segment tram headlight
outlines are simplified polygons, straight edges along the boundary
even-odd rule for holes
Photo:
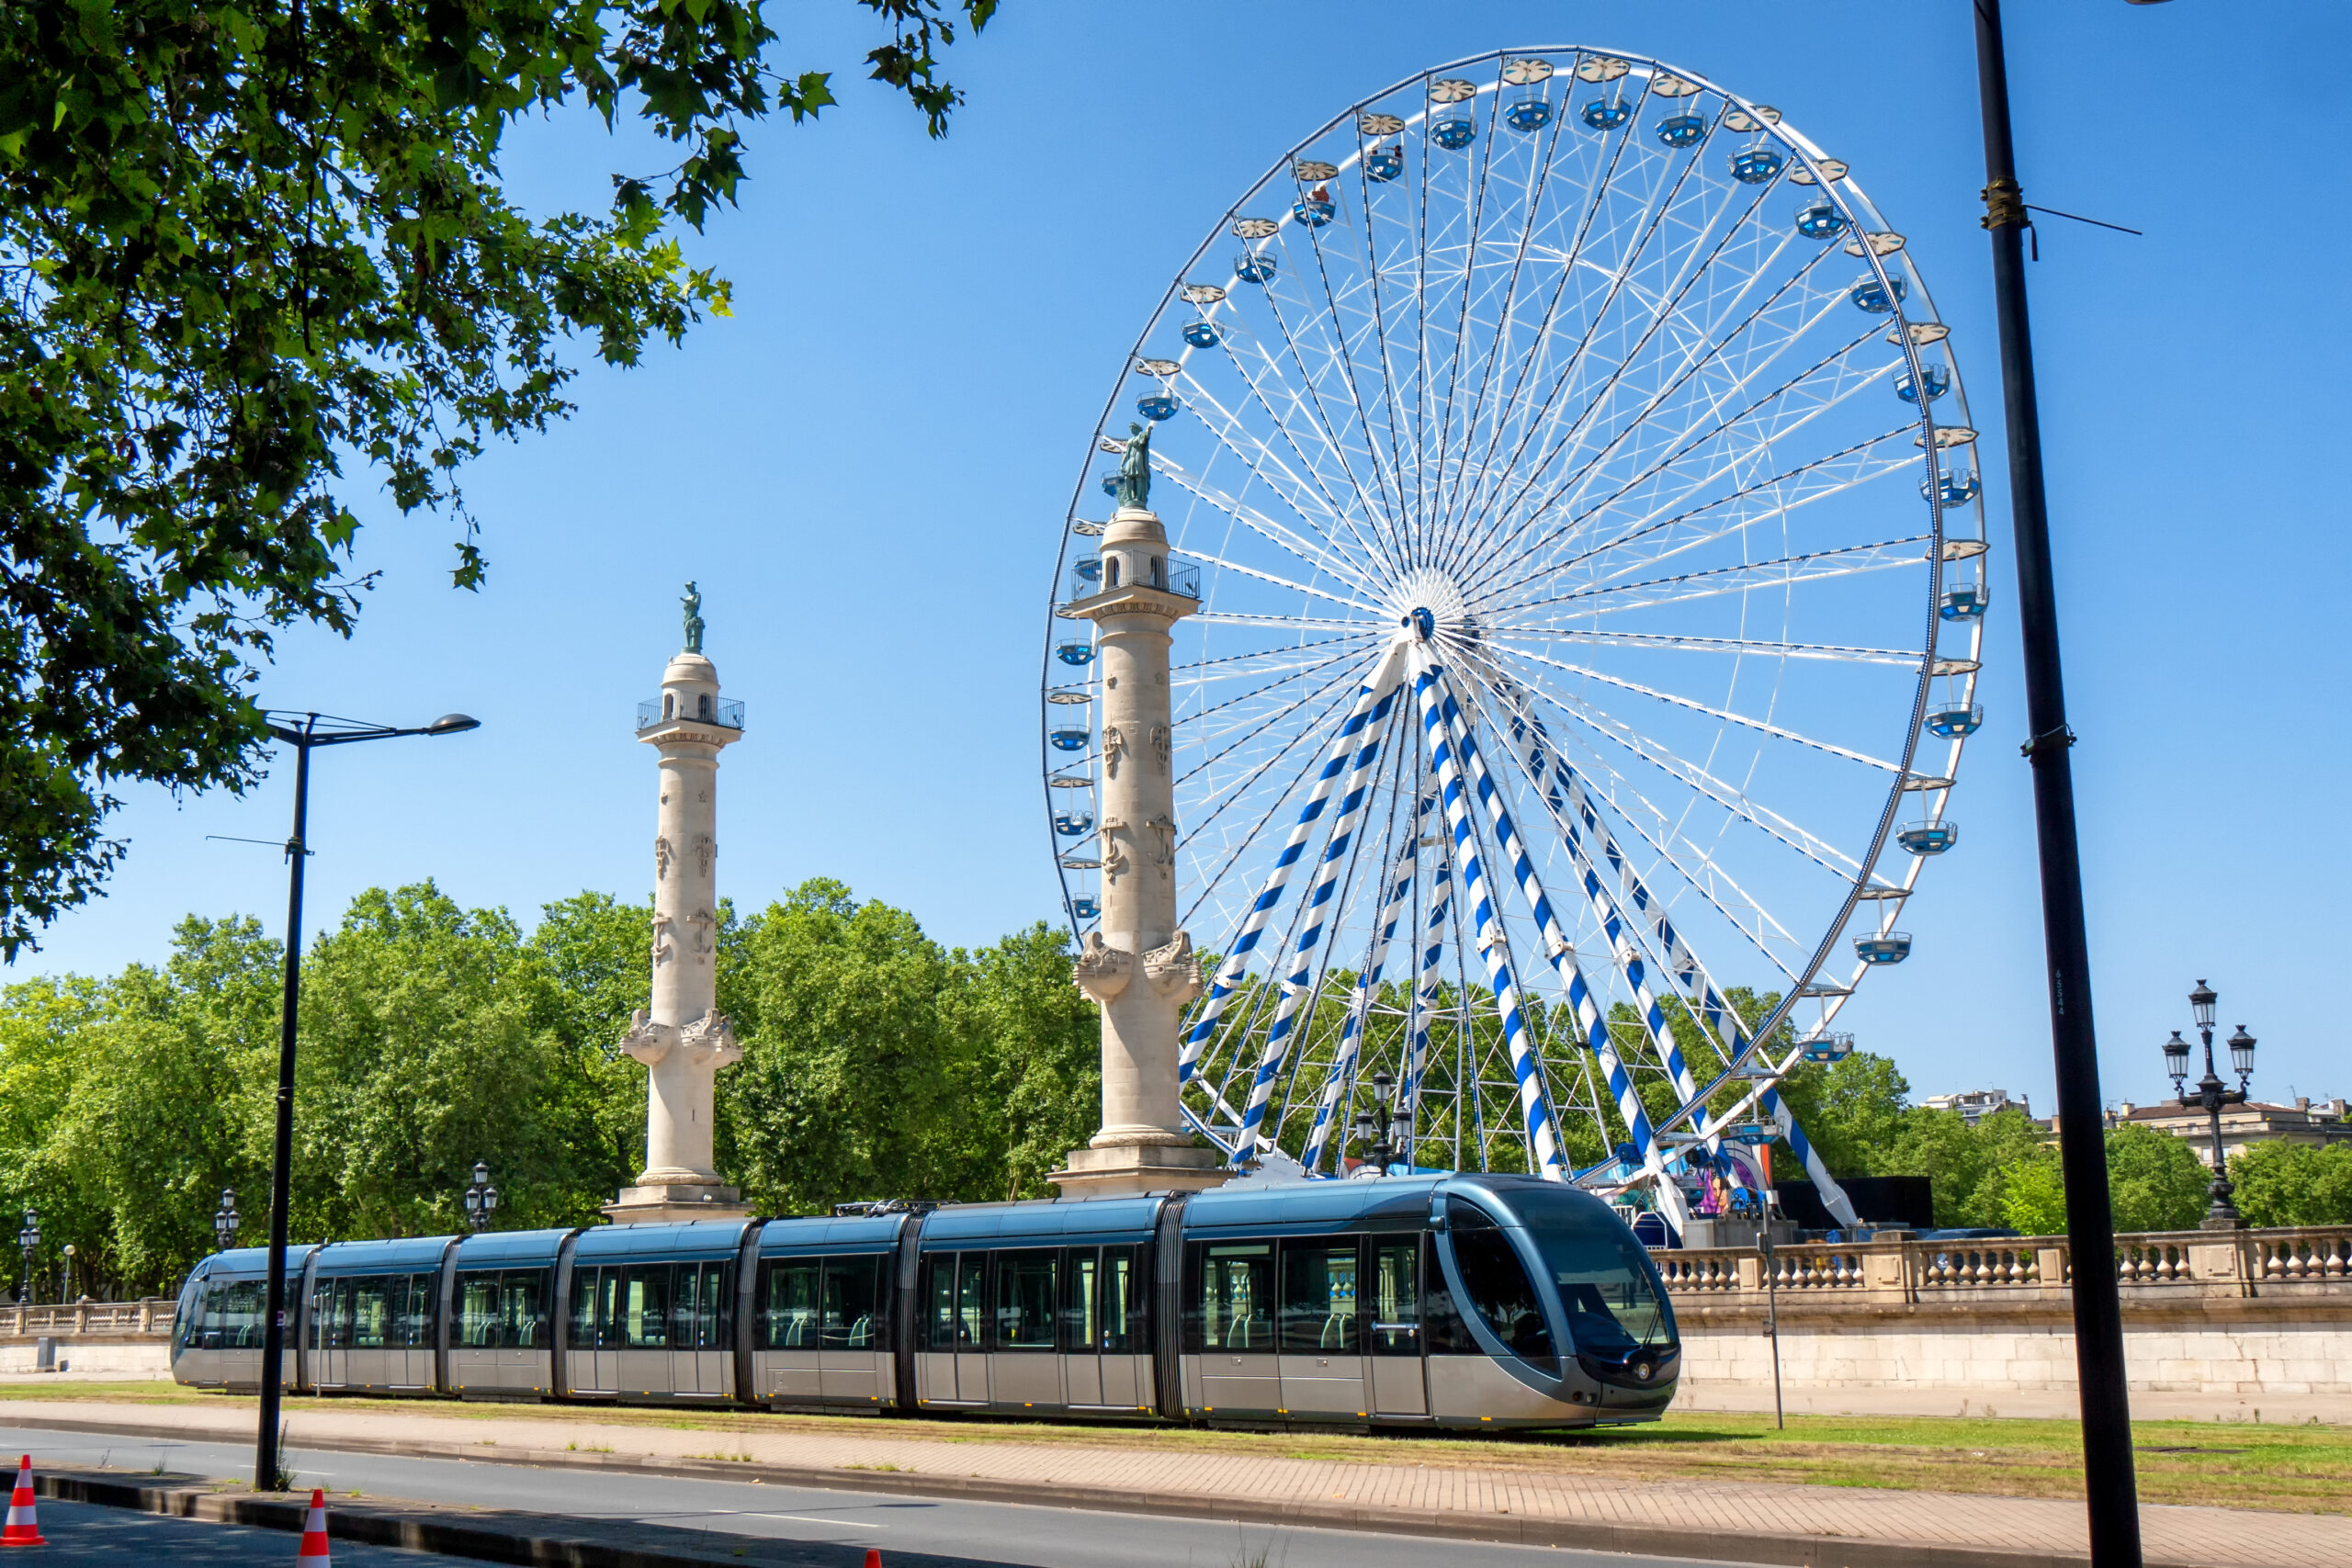
[[[1634,1361],[1630,1370],[1636,1381],[1646,1383],[1652,1380],[1655,1375],[1656,1370],[1654,1363],[1645,1359]]]

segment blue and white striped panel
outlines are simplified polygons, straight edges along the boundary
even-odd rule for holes
[[[1538,1060],[1526,1032],[1498,909],[1491,899],[1470,822],[1467,784],[1453,750],[1441,705],[1444,694],[1438,665],[1417,647],[1415,683],[1436,776],[1454,847],[1455,862],[1473,910],[1473,927],[1502,1021],[1534,1170],[1548,1180],[1563,1180],[1566,1176]]]
[[[1377,700],[1347,773],[1340,804],[1315,876],[1303,898],[1303,924],[1295,940],[1293,968],[1283,986],[1260,1057],[1232,1160],[1238,1166],[1253,1157],[1274,1086],[1286,1059],[1300,1005],[1317,994],[1317,950],[1330,923],[1341,912],[1329,907],[1341,872],[1350,860],[1355,832],[1363,818],[1385,727],[1396,695],[1393,691]]]
[[[1405,1082],[1400,1090],[1399,1103],[1418,1119],[1419,1097],[1428,1064],[1430,1022],[1434,1009],[1438,966],[1445,947],[1444,934],[1450,913],[1453,880],[1443,861],[1433,871],[1432,902],[1425,924],[1425,942],[1413,998],[1409,1024],[1411,1049]]]
[[[1630,1075],[1618,1055],[1596,997],[1586,982],[1499,792],[1487,770],[1464,715],[1444,680],[1444,671],[1432,663],[1440,682],[1442,718],[1469,771],[1476,793],[1496,829],[1499,852],[1511,866],[1525,900],[1535,917],[1547,955],[1564,987],[1636,1149],[1653,1175],[1664,1176],[1663,1159],[1646,1112]]]
[[[1319,1097],[1315,1120],[1300,1159],[1309,1172],[1319,1170],[1332,1130],[1337,1105],[1353,1082],[1364,1020],[1380,982],[1389,946],[1414,883],[1421,824],[1418,813],[1397,858],[1386,901],[1379,915],[1367,961],[1353,988],[1341,1039]],[[1425,796],[1421,811],[1426,812],[1430,804]]]
[[[1361,735],[1377,709],[1385,714],[1389,700],[1402,681],[1404,660],[1401,645],[1392,645],[1360,691],[1331,747],[1329,754],[1269,876],[1216,976],[1179,1055],[1179,1084],[1190,1080],[1227,1003],[1246,974],[1250,959],[1320,817]]]

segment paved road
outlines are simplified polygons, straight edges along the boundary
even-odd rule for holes
[[[133,1565],[148,1568],[156,1563],[246,1565],[295,1560],[300,1539],[292,1532],[145,1515],[116,1507],[42,1499],[39,1504],[40,1524],[50,1544],[28,1560],[41,1564]],[[432,1568],[479,1562],[336,1540],[331,1551],[336,1568]]]
[[[887,1568],[892,1550],[1031,1568],[1426,1568],[1440,1558],[1451,1568],[1726,1568],[1723,1562],[1453,1541],[1326,1529],[1308,1529],[875,1494],[481,1462],[298,1450],[291,1456],[304,1484],[382,1497],[525,1510],[579,1519],[615,1518],[709,1531],[882,1550]],[[32,1452],[36,1462],[101,1463],[244,1481],[251,1476],[251,1447],[0,1427],[0,1453]],[[413,1553],[395,1553],[383,1561],[419,1562]]]

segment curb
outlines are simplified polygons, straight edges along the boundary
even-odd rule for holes
[[[395,1439],[303,1437],[304,1450],[553,1468],[593,1469],[694,1479],[761,1483],[824,1490],[956,1497],[969,1501],[1397,1535],[1647,1556],[1668,1556],[1772,1568],[2087,1568],[2086,1553],[1880,1540],[1790,1533],[1737,1535],[1683,1527],[1379,1507],[1317,1501],[1279,1501],[1162,1494],[1117,1488],[953,1476],[925,1472],[880,1472]],[[352,1539],[508,1562],[598,1568],[663,1568],[666,1564],[745,1561],[730,1556],[498,1556],[477,1546],[433,1546],[417,1540],[356,1536]],[[144,1435],[122,1424],[58,1420],[40,1423],[52,1429],[119,1435]],[[2151,1558],[2152,1568],[2201,1568],[2195,1559]],[[337,1511],[332,1534],[345,1535],[341,1521],[368,1510],[356,1503]],[[970,1561],[893,1553],[912,1562],[959,1563]],[[153,1434],[177,1440],[220,1440],[196,1433]],[[300,1529],[299,1510],[288,1505],[264,1505],[288,1508],[288,1529]],[[560,1524],[548,1517],[508,1514],[501,1517]],[[544,1542],[552,1550],[571,1539],[560,1530]]]
[[[789,1568],[849,1568],[863,1562],[863,1548],[729,1535],[712,1541],[711,1533],[616,1520],[598,1524],[593,1533],[577,1522],[500,1509],[443,1514],[429,1505],[346,1500],[329,1506],[328,1533],[334,1539],[537,1568],[698,1568],[750,1562]],[[89,1472],[35,1472],[36,1493],[62,1501],[119,1507],[154,1515],[275,1529],[296,1535],[303,1531],[308,1499],[219,1492],[191,1476],[121,1478]],[[893,1551],[893,1559],[912,1568],[1001,1568],[966,1559]],[[690,1535],[706,1544],[690,1546],[682,1539]]]

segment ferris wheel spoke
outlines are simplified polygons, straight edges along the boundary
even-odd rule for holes
[[[1245,665],[1253,660],[1295,658],[1317,649],[1334,650],[1351,639],[1343,637],[1332,637],[1218,656],[1215,658],[1171,662],[1170,678],[1183,685],[1204,685],[1223,677],[1208,672],[1229,666]],[[1373,636],[1373,628],[1366,627],[1363,635]]]
[[[1746,221],[1755,212],[1762,198],[1760,190],[1733,217],[1706,254],[1690,265],[1670,294],[1662,295],[1653,305],[1649,325],[1622,356],[1598,389],[1576,400],[1580,412],[1561,438],[1561,450],[1580,438],[1582,429],[1603,408],[1621,381],[1634,366],[1641,364],[1653,338],[1664,331],[1678,310],[1684,297],[1696,287]],[[1485,479],[1504,430],[1499,417],[1478,470]],[[1496,492],[1508,482],[1517,457],[1495,479]],[[1711,215],[1700,237],[1712,228],[1720,214]],[[1585,360],[1576,358],[1565,374],[1571,375]],[[1634,275],[1630,260],[1623,274],[1630,279]],[[1625,429],[1638,428],[1638,421],[1627,421]],[[1645,235],[1642,247],[1645,249],[1648,234]]]
[[[1379,615],[1379,607],[1357,599],[1348,598],[1220,555],[1194,547],[1188,547],[1185,554],[1193,560],[1280,588],[1370,615]]]
[[[1577,615],[1586,616],[1649,609],[1735,592],[1792,588],[1822,581],[1880,570],[1923,568],[1933,536],[1917,535],[1629,581],[1580,588],[1571,592],[1522,600],[1515,607],[1523,612],[1552,605],[1575,605]],[[1521,622],[1521,629],[1549,632],[1567,629],[1553,624]]]
[[[1790,290],[1801,285],[1819,260],[1818,254],[1738,323],[1710,344],[1654,395],[1649,404],[1623,422],[1619,433],[1597,449],[1535,506],[1526,507],[1524,520],[1497,542],[1489,554],[1508,552],[1564,497],[1571,496],[1691,378],[1725,359],[1733,344],[1745,337]],[[1593,404],[1587,404],[1564,430],[1556,414],[1547,426],[1531,423],[1519,446],[1513,450],[1495,485],[1498,494],[1517,472],[1528,445],[1541,436],[1552,446],[1529,471],[1507,506],[1519,511],[1530,491],[1556,462],[1571,457]],[[1781,344],[1758,358],[1697,412],[1700,418],[1720,419],[1720,410],[1777,362],[1788,345],[1799,340],[1807,322],[1800,322],[1784,336]],[[1858,347],[1872,333],[1870,330],[1820,363]],[[1704,435],[1680,437],[1684,446]]]
[[[1342,580],[1361,592],[1373,591],[1373,581],[1363,562],[1328,547],[1317,547],[1296,532],[1171,461],[1155,457],[1155,471],[1173,480],[1188,493],[1294,557],[1303,565]],[[1240,448],[1227,442],[1225,450],[1241,457]]]
[[[1335,529],[1343,530],[1362,554],[1349,567],[1360,580],[1374,562],[1386,562],[1393,558],[1364,536],[1354,517],[1344,510],[1315,477],[1315,467],[1264,393],[1241,367],[1240,355],[1228,355],[1254,400],[1281,434],[1297,466],[1275,452],[1270,444],[1251,433],[1243,419],[1196,380],[1187,377],[1184,407],[1228,451],[1242,461],[1255,478],[1304,520],[1319,516]],[[1319,555],[1302,547],[1292,551],[1311,564],[1326,565],[1329,551]],[[1173,471],[1173,459],[1155,455],[1155,468]],[[1187,475],[1177,481],[1189,490],[1207,481]],[[1289,540],[1278,536],[1274,541],[1291,549]]]
[[[1354,678],[1351,671],[1345,670],[1319,688],[1297,697],[1263,720],[1219,731],[1216,739],[1233,732],[1240,738],[1213,753],[1178,777],[1178,784],[1189,784],[1228,759],[1240,749],[1317,701],[1327,699],[1318,718],[1329,718],[1348,696],[1347,687]],[[1235,769],[1236,776],[1221,784],[1213,778],[1203,779],[1196,804],[1215,806],[1184,834],[1187,842],[1209,827],[1231,803],[1254,794],[1257,786],[1282,761],[1306,742],[1303,731],[1251,769]]]
[[[1585,316],[1588,323],[1606,319],[1633,275],[1634,265],[1659,230],[1675,196],[1695,164],[1686,164],[1675,181],[1653,198],[1654,205],[1645,205],[1644,217],[1630,248],[1610,274],[1610,283],[1600,303]],[[1565,386],[1587,356],[1593,336],[1589,329],[1578,340],[1555,382],[1555,389]],[[1440,529],[1440,559],[1451,560],[1460,546],[1458,526],[1449,525]],[[1573,275],[1575,267],[1564,268],[1564,275]],[[1454,513],[1449,509],[1448,519],[1454,519]]]
[[[1678,521],[1770,491],[1799,477],[1840,474],[1838,465],[1871,456],[1917,429],[1906,423],[1765,479],[1741,483],[1728,494],[1691,504],[1705,488],[1724,479],[1747,454],[1736,451],[1728,459],[1717,457],[1713,469],[1684,477],[1679,489],[1653,500],[1650,510],[1606,544],[1584,547],[1559,563],[1573,566]],[[1645,470],[1624,479],[1612,491],[1563,519],[1559,527],[1530,542],[1531,551],[1549,542],[1566,545],[1632,493],[1672,472],[1684,457],[1747,426],[1748,420],[1797,383],[1789,383],[1754,402],[1721,424],[1696,436]],[[1566,481],[1529,513],[1520,530],[1521,536],[1548,514],[1551,505],[1568,492]],[[1786,433],[1776,432],[1753,438],[1759,449]],[[1877,474],[1844,478],[1841,489]],[[1816,414],[1837,405],[1831,401],[1811,412]],[[1895,466],[1883,463],[1879,472]]]
[[[1486,634],[1497,643],[1512,644],[1523,641],[1565,642],[1599,647],[1619,647],[1713,653],[1737,657],[1746,655],[1876,664],[1917,669],[1921,660],[1917,650],[1898,649],[1766,639],[1602,631],[1585,627],[1543,630],[1535,628],[1498,627]]]
[[[1518,650],[1518,657],[1577,677],[1695,712],[1897,776],[1905,773],[1905,766],[1747,715],[1609,673],[1588,666],[1573,664],[1525,649]]]
[[[1382,495],[1382,512],[1390,521],[1389,533],[1399,536],[1404,510],[1400,474],[1380,463],[1379,443],[1374,434],[1377,426],[1359,385],[1353,354],[1348,345],[1344,314],[1330,277],[1329,266],[1319,238],[1310,230],[1309,238],[1317,262],[1317,275],[1323,288],[1329,319],[1337,329],[1327,349],[1345,381],[1358,426],[1365,433],[1367,452]],[[1298,344],[1295,336],[1290,339],[1295,355]],[[1372,324],[1376,338],[1377,321]],[[1393,425],[1389,430],[1393,448]]]

